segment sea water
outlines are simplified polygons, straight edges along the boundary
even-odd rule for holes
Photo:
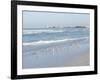
[[[72,58],[73,60],[76,55],[79,56],[81,54],[86,53],[88,52],[89,54],[89,28],[85,27],[66,27],[64,28],[29,28],[23,29],[22,40],[23,43],[22,48],[23,46],[22,51],[23,51],[22,62],[23,68],[43,68],[54,67],[58,67],[62,66],[62,67],[67,65]],[[74,43],[74,48],[73,46]],[[76,46],[78,45],[79,47]]]

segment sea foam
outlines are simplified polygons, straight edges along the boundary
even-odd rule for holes
[[[26,34],[34,34],[47,33],[53,33],[60,32],[64,32],[64,30],[24,30],[23,32],[24,36]]]
[[[69,41],[74,41],[81,40],[88,39],[88,37],[81,37],[79,38],[73,38],[67,39],[55,40],[42,41],[42,40],[35,42],[26,42],[22,44],[25,45],[27,46],[28,45],[39,45],[48,44],[57,43]]]

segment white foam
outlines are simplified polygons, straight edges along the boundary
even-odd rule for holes
[[[53,33],[60,32],[64,32],[64,30],[23,30],[23,34],[33,34],[46,33]]]
[[[28,45],[38,45],[49,44],[62,42],[68,41],[79,40],[88,39],[88,37],[83,37],[81,38],[76,38],[68,39],[56,40],[43,41],[40,41],[42,40],[35,42],[24,43],[22,44],[27,46]]]

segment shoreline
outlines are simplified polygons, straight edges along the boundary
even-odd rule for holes
[[[53,45],[51,46],[47,46],[40,48],[36,47],[38,48],[36,50],[35,47],[30,49],[27,52],[25,51],[22,56],[23,56],[22,61],[23,69],[30,68],[43,68],[56,67],[60,67],[75,66],[84,66],[89,65],[89,44],[87,40],[86,41],[84,40],[75,42],[70,42],[66,43],[68,42]]]

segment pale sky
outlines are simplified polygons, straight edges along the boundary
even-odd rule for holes
[[[63,27],[72,26],[70,27],[79,26],[89,26],[90,24],[90,15],[85,13],[85,14],[80,13],[82,14],[76,13],[69,13],[65,12],[67,13],[52,12],[41,12],[37,11],[39,12],[35,11],[23,11],[23,28],[42,28],[55,26],[56,27]]]

